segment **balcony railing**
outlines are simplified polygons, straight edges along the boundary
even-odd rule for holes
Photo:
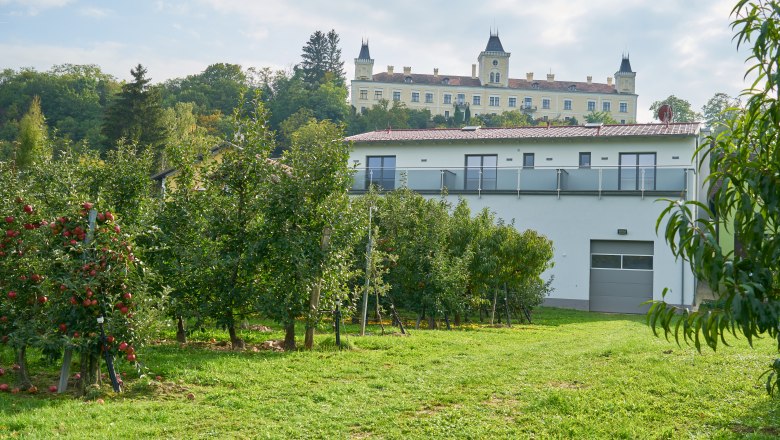
[[[520,167],[502,168],[418,168],[372,169],[358,168],[354,174],[352,192],[364,192],[372,185],[387,190],[403,187],[422,193],[439,193],[446,190],[450,194],[526,194],[581,194],[605,195],[624,194],[678,195],[688,191],[690,178],[693,174],[693,168],[659,167],[614,167],[568,168],[543,167],[527,168]]]

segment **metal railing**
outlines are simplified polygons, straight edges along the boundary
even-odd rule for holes
[[[616,193],[635,193],[644,197],[645,193],[658,194],[687,193],[689,174],[693,169],[688,167],[615,167],[582,168],[566,167],[543,167],[527,168],[521,167],[479,168],[458,167],[438,168],[433,167],[368,169],[358,167],[353,177],[352,192],[364,192],[372,185],[387,190],[404,187],[420,192],[474,193],[480,195],[484,193],[511,193],[519,196],[524,193],[549,193],[558,196],[569,193],[592,193],[599,196]]]

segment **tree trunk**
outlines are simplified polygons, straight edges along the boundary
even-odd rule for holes
[[[445,311],[444,316],[444,318],[447,330],[451,330],[450,322],[449,320],[448,315]]]
[[[232,311],[228,311],[228,325],[227,325],[232,347],[233,350],[245,349],[245,342],[237,336],[234,316]]]
[[[177,331],[176,336],[177,342],[181,343],[185,343],[187,342],[187,338],[186,333],[184,326],[183,317],[178,315],[177,320]]]
[[[421,313],[420,313],[417,318],[415,326],[415,329],[419,330],[420,328],[420,324],[423,318],[423,314]]]
[[[295,330],[295,321],[292,317],[288,317],[288,321],[285,325],[285,334],[284,347],[285,351],[296,351]]]
[[[454,316],[454,321],[453,323],[455,327],[459,327],[461,324],[461,317],[460,313],[455,313]]]
[[[30,379],[26,361],[26,345],[24,345],[16,350],[16,362],[19,367],[16,373],[16,384],[20,389],[25,390],[31,387],[32,383]]]
[[[437,328],[434,314],[429,314],[428,319],[428,327],[431,331],[432,330]]]
[[[498,289],[495,289],[494,293],[494,297],[492,305],[492,309],[490,321],[490,325],[494,325],[495,314],[497,299]]]
[[[313,346],[314,334],[316,324],[319,319],[319,306],[321,293],[322,273],[322,267],[320,266],[316,282],[311,291],[309,305],[309,313],[306,320],[305,343],[305,349],[311,350]],[[330,228],[326,227],[323,230],[321,240],[321,251],[326,252],[329,246],[330,236],[331,233]]]
[[[81,379],[78,387],[81,393],[84,394],[89,386],[99,386],[101,382],[100,372],[99,370],[100,362],[98,356],[86,351],[81,352],[80,371]]]

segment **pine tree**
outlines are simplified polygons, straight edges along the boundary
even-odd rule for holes
[[[340,40],[338,35],[333,29],[326,34],[321,31],[315,31],[310,37],[307,43],[302,49],[302,61],[299,67],[303,79],[308,88],[314,89],[325,82],[331,80],[340,86],[345,86],[346,82],[344,67],[344,63],[341,59],[341,50],[338,45]]]
[[[342,86],[346,86],[346,76],[344,68],[344,63],[341,57],[341,50],[339,47],[340,38],[333,28],[327,33],[327,49],[326,58],[328,71],[333,74],[333,78],[337,85]]]

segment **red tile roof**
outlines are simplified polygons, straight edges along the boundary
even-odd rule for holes
[[[594,83],[571,81],[549,81],[545,79],[528,81],[524,79],[509,78],[508,83],[508,89],[560,91],[569,91],[573,93],[588,93],[617,94],[616,86],[600,83]],[[415,73],[410,74],[381,72],[373,75],[373,82],[380,83],[406,83],[406,77],[411,77],[411,84],[462,87],[482,87],[480,79],[467,76],[460,76],[423,74]],[[484,90],[489,93],[493,88],[489,87]],[[448,84],[444,84],[445,79],[449,80]],[[494,88],[499,91],[505,88]]]
[[[693,136],[698,134],[700,125],[697,121],[692,123],[652,124],[629,124],[594,126],[542,126],[503,128],[479,128],[475,130],[451,129],[385,130],[374,131],[347,137],[346,140],[358,143],[385,142],[444,141],[455,140],[478,140],[566,138],[624,137],[635,136]]]

